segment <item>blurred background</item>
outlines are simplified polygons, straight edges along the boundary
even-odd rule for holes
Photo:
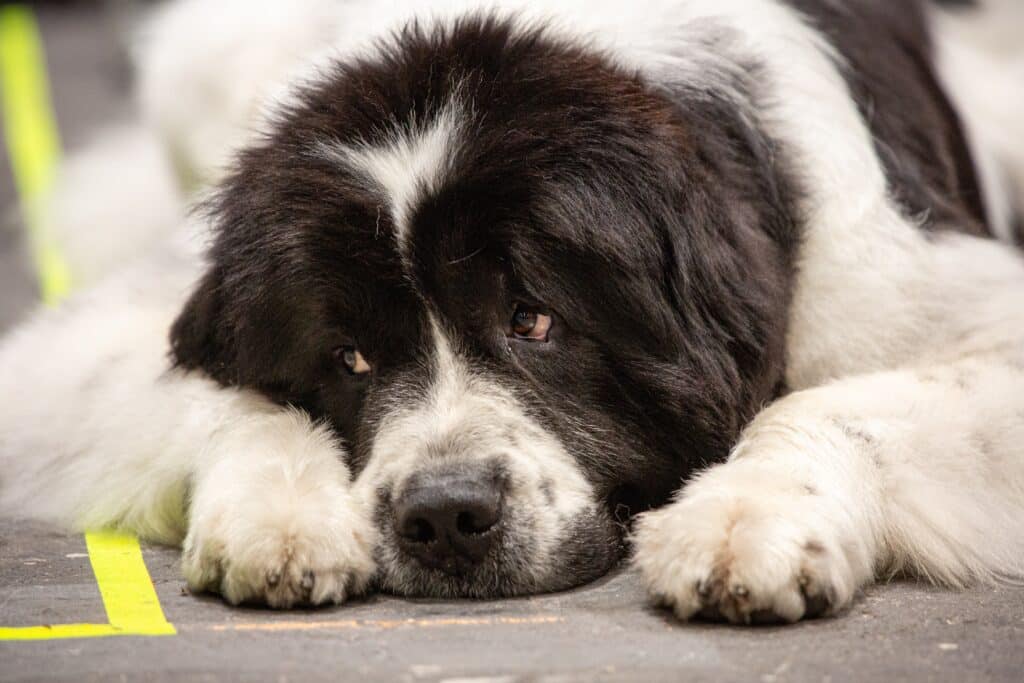
[[[5,27],[11,27],[12,11],[20,17],[26,12],[33,16],[39,37],[49,101],[62,154],[80,148],[102,127],[128,119],[132,116],[130,40],[132,29],[151,3],[140,0],[66,1],[0,4]],[[26,223],[12,164],[11,123],[7,115],[0,129],[0,298],[0,334],[28,312],[39,299],[39,287],[28,245]],[[12,106],[11,98],[26,96],[10,77],[0,80],[5,114]],[[13,39],[4,33],[4,53],[8,54]],[[12,30],[22,32],[25,26],[19,22]]]

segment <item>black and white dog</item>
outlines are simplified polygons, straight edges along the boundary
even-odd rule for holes
[[[156,21],[142,86],[147,121],[168,145],[183,176],[219,187],[206,206],[214,237],[201,271],[191,241],[181,239],[17,330],[0,349],[0,475],[6,507],[83,526],[116,525],[160,542],[183,543],[183,570],[191,587],[279,607],[337,602],[371,587],[406,595],[489,597],[562,589],[595,579],[631,551],[651,595],[682,617],[794,620],[840,610],[872,579],[900,571],[951,586],[1022,575],[1024,555],[1024,260],[1009,242],[1024,168],[1024,62],[1010,52],[973,52],[946,30],[962,21],[910,0],[573,0],[559,3],[403,2],[190,2],[167,8]],[[259,134],[245,133],[267,96],[279,102]],[[136,199],[114,187],[106,211]]]

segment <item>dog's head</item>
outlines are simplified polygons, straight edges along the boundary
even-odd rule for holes
[[[356,485],[374,504],[383,539],[379,552],[382,587],[395,592],[439,596],[509,595],[572,586],[599,576],[620,557],[628,516],[663,502],[692,469],[723,458],[742,425],[777,389],[781,376],[790,228],[785,194],[765,142],[717,79],[671,87],[657,85],[586,47],[491,17],[476,17],[430,31],[411,25],[371,57],[337,65],[282,113],[267,138],[243,152],[213,207],[218,230],[209,269],[171,332],[174,353],[180,366],[202,369],[222,383],[250,387],[330,421],[347,444]]]

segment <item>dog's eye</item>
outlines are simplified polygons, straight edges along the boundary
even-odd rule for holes
[[[516,307],[511,320],[511,336],[518,339],[544,342],[548,341],[548,335],[552,325],[552,319],[550,315],[544,314],[521,305]]]
[[[341,346],[334,349],[334,355],[337,362],[344,367],[347,372],[353,375],[361,375],[370,372],[372,368],[355,346]]]

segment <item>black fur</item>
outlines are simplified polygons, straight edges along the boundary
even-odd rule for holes
[[[799,170],[784,167],[785,156],[737,106],[736,92],[756,106],[744,83],[733,83],[729,94],[696,84],[658,88],[582,46],[488,17],[474,17],[445,32],[427,32],[414,25],[380,45],[376,57],[339,65],[282,115],[269,137],[242,153],[211,209],[218,228],[209,270],[171,331],[176,364],[205,371],[223,384],[248,386],[328,420],[348,442],[355,474],[364,467],[380,417],[403,396],[421,393],[429,378],[427,311],[437,316],[471,362],[507,387],[546,429],[562,438],[614,516],[658,505],[695,469],[723,459],[745,423],[783,388],[785,323],[799,231],[793,210]],[[879,1],[845,13],[825,3],[794,2],[833,36],[850,64],[850,85],[873,127],[894,188],[909,211],[982,229],[984,214],[959,125],[930,73],[926,38],[915,14],[884,10]],[[386,200],[318,150],[323,143],[380,142],[390,128],[431,120],[455,92],[474,111],[440,189],[426,197],[410,218],[407,270],[397,254]],[[579,530],[556,585],[572,585],[603,571],[614,553],[596,552],[587,544],[608,543],[606,529]],[[502,332],[517,302],[544,307],[556,318],[549,345],[510,343]],[[372,375],[352,377],[337,366],[332,350],[355,344],[375,367]],[[580,426],[596,437],[579,440]],[[903,97],[914,105],[911,121]]]
[[[751,147],[758,138],[724,101],[671,101],[631,74],[617,70],[586,50],[547,38],[539,31],[515,34],[507,23],[478,18],[464,22],[449,35],[425,34],[412,26],[382,50],[380,61],[342,65],[282,119],[269,140],[245,152],[214,207],[219,227],[212,267],[172,331],[174,353],[180,365],[203,368],[223,383],[252,386],[331,418],[360,454],[365,445],[348,423],[365,391],[383,392],[391,376],[413,366],[425,344],[423,305],[434,308],[473,356],[529,393],[542,381],[545,405],[579,413],[635,443],[675,476],[661,486],[663,496],[691,467],[721,459],[741,425],[771,396],[782,376],[782,332],[793,231],[776,169],[768,168]],[[388,208],[337,165],[312,153],[319,141],[373,140],[383,133],[381,122],[433,117],[456,83],[477,112],[478,120],[442,190],[419,206],[411,230],[412,280],[406,279],[395,252]],[[541,302],[557,313],[556,352],[507,358],[496,334],[519,300]],[[333,347],[354,340],[378,369],[368,385],[336,371],[330,353]],[[632,470],[649,473],[612,449],[587,471]]]

